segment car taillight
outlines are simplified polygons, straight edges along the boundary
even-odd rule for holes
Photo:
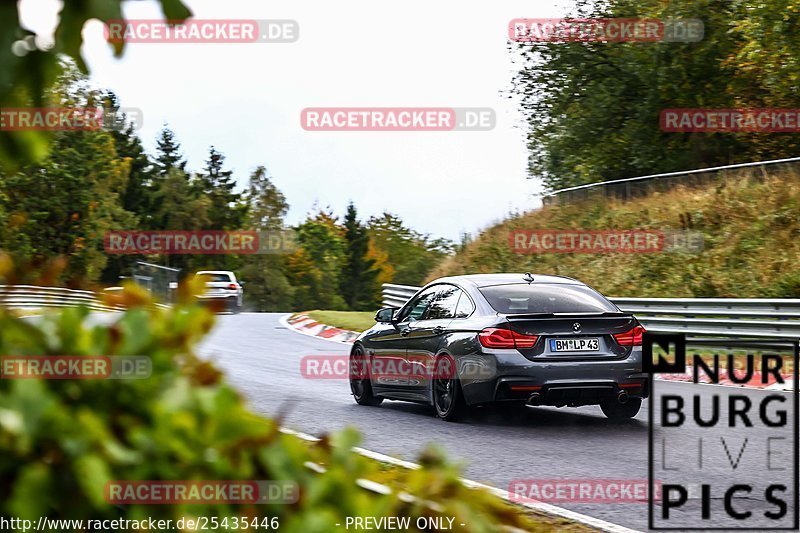
[[[479,340],[482,346],[489,348],[533,348],[539,336],[522,334],[516,332],[508,329],[486,328],[479,333]]]
[[[538,336],[534,335],[521,334],[516,332],[512,332],[517,349],[518,348],[532,348],[536,343],[538,339]]]
[[[486,328],[479,333],[479,340],[482,346],[490,348],[515,348],[514,338],[511,330],[492,328]]]
[[[234,283],[230,283],[228,288],[231,290],[236,290],[238,288],[236,284]]]
[[[643,334],[646,330],[643,326],[638,325],[628,331],[613,335],[620,346],[642,346],[642,340]]]

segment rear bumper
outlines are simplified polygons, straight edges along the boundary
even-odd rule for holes
[[[524,402],[532,405],[571,406],[594,405],[617,399],[622,392],[627,398],[648,398],[650,387],[649,379],[643,378],[625,383],[621,383],[605,381],[591,382],[552,383],[539,387],[522,385],[518,382],[498,381],[493,402],[503,401]]]
[[[224,308],[228,310],[235,311],[241,308],[242,305],[242,301],[240,296],[236,294],[206,294],[197,296],[197,302],[202,305],[206,305],[218,309]]]
[[[196,296],[200,300],[211,300],[232,299],[237,299],[238,295],[234,293],[233,294],[221,293],[214,293],[210,294],[204,294]]]
[[[538,394],[539,405],[591,405],[615,398],[624,390],[630,397],[646,398],[649,394],[649,376],[642,372],[641,348],[636,347],[624,358],[597,360],[549,361],[533,362],[514,350],[497,350],[482,356],[494,359],[496,365],[494,375],[483,379],[461,379],[461,384],[466,402],[471,405],[507,401],[527,401],[533,393]]]

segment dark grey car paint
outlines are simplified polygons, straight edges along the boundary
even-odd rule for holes
[[[423,287],[395,315],[400,316],[421,292],[433,286],[452,285],[465,292],[475,307],[470,317],[377,323],[354,341],[363,346],[368,357],[403,359],[409,366],[426,360],[431,368],[437,355],[448,354],[454,358],[465,401],[469,405],[484,404],[498,401],[498,388],[510,383],[541,386],[546,388],[603,386],[616,390],[619,384],[646,380],[647,375],[643,373],[641,347],[626,348],[618,345],[611,335],[629,330],[638,323],[634,317],[621,312],[607,316],[592,314],[572,314],[562,317],[538,317],[534,315],[504,315],[495,311],[480,292],[479,287],[523,282],[522,274],[498,274],[441,278]],[[432,384],[422,371],[423,378],[371,379],[374,394],[385,398],[432,403]],[[517,332],[542,336],[532,349],[492,349],[483,347],[478,340],[478,333],[486,327],[512,328]],[[550,352],[543,337],[556,335],[560,338],[579,337],[593,334],[602,338],[601,349],[597,354],[555,354]],[[535,275],[533,283],[584,285],[570,278]],[[581,330],[575,333],[573,325],[580,322]],[[646,397],[647,387],[641,394]]]

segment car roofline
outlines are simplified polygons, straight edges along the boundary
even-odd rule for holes
[[[508,282],[496,283],[485,285],[475,285],[479,289],[493,287],[513,285],[555,285],[576,286],[580,286],[589,287],[585,283],[579,282],[568,282],[550,281],[535,283],[530,284],[523,281],[517,282]]]
[[[524,273],[498,273],[494,274],[471,274],[443,277],[433,280],[425,285],[425,287],[438,283],[468,284],[472,287],[479,289],[483,287],[528,283],[523,279]],[[567,276],[540,274],[532,274],[533,278],[533,284],[552,284],[575,285],[587,286],[584,282]],[[508,281],[497,280],[497,282],[488,284],[480,284],[478,276],[492,276],[494,275],[499,277],[504,276],[509,276]],[[509,278],[519,274],[519,281],[515,281]],[[547,280],[537,281],[536,276],[549,278]]]

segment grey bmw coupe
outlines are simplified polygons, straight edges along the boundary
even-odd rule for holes
[[[382,308],[376,315],[376,324],[357,338],[350,353],[350,387],[357,404],[377,406],[385,399],[419,402],[432,405],[440,419],[457,420],[467,407],[499,402],[516,402],[530,406],[569,406],[598,405],[611,420],[635,417],[649,392],[649,376],[642,371],[642,327],[634,316],[624,312],[594,289],[572,278],[518,273],[470,275],[440,278],[422,288],[400,308]]]

